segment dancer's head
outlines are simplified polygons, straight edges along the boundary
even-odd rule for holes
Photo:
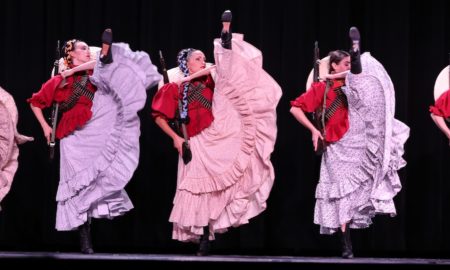
[[[68,66],[73,65],[77,66],[81,64],[85,63],[91,60],[90,52],[89,47],[86,43],[80,40],[74,39],[70,40],[69,40],[65,43],[64,50],[64,56],[65,64]]]
[[[350,70],[351,66],[351,62],[350,55],[348,52],[341,50],[334,50],[336,51],[331,51],[329,54],[330,58],[329,65],[329,73],[338,73]]]
[[[177,59],[179,67],[185,76],[187,76],[203,69],[206,67],[206,60],[205,56],[203,52],[199,50],[191,48],[181,50],[178,54],[178,55]]]

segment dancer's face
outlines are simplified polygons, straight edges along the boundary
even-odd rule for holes
[[[189,73],[192,74],[201,70],[205,68],[206,66],[206,59],[204,53],[199,50],[195,50],[197,51],[192,52],[187,62],[187,66],[189,70]]]
[[[73,64],[75,65],[79,65],[87,62],[91,60],[90,57],[90,51],[88,46],[85,42],[79,41],[75,43],[74,50],[70,52],[69,53],[72,59]]]
[[[336,64],[337,63],[332,63],[332,67],[333,67],[335,73],[338,73],[343,72],[351,69],[351,63],[350,56],[346,56],[348,57],[344,57],[340,62]]]

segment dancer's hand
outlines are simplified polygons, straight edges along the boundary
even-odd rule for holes
[[[46,137],[48,145],[50,143],[50,139],[52,131],[52,128],[47,124],[43,126],[42,126],[44,134],[45,138]]]
[[[64,70],[61,74],[61,76],[64,78],[66,78],[73,75],[74,73],[75,72],[71,69],[68,69]]]
[[[323,140],[323,137],[320,131],[316,129],[315,128],[312,132],[312,139],[314,150],[315,151],[317,151],[318,146],[318,142],[319,138]]]
[[[184,139],[178,136],[176,136],[173,140],[174,147],[176,148],[180,156],[182,155],[182,147],[184,140]]]

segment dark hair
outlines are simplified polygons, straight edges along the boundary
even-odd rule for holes
[[[191,55],[196,50],[192,48],[185,48],[187,49],[183,49],[178,53],[177,58],[178,65],[185,77],[189,76],[189,70],[187,66],[187,62]],[[187,98],[189,86],[188,84],[184,84],[183,90],[182,101],[182,108],[180,112],[180,120],[185,123],[189,122],[188,121],[188,102]]]
[[[190,48],[185,48],[187,49],[183,49],[178,53],[177,58],[177,63],[180,68],[185,76],[188,76],[189,74],[187,67],[187,62],[190,57],[192,53],[192,52],[196,51],[196,49]]]
[[[342,50],[334,50],[336,51],[331,51],[329,54],[330,59],[329,64],[329,71],[331,74],[334,70],[332,66],[332,63],[339,64],[345,57],[349,57],[351,55],[347,52]]]

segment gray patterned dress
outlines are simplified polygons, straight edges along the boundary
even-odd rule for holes
[[[395,93],[391,79],[382,65],[368,53],[364,53],[361,57],[363,72],[356,75],[350,73],[347,77],[344,92],[347,96],[349,109],[349,129],[342,139],[328,147],[322,158],[320,178],[316,191],[316,201],[314,219],[314,223],[321,226],[320,233],[325,234],[331,234],[337,231],[341,224],[349,223],[350,228],[366,228],[372,223],[371,219],[377,214],[388,214],[392,216],[396,216],[396,211],[393,198],[402,188],[397,171],[407,164],[402,157],[404,151],[403,146],[409,136],[409,127],[394,118],[395,110]]]
[[[89,217],[110,219],[122,215],[134,207],[124,188],[131,178],[138,164],[139,154],[140,121],[137,112],[144,107],[147,95],[146,90],[155,85],[163,78],[152,63],[147,53],[139,51],[131,51],[128,44],[122,43],[112,43],[113,63],[105,65],[98,61],[90,78],[91,82],[98,87],[93,102],[92,117],[85,125],[60,141],[61,162],[60,179],[56,198],[57,206],[56,229],[62,231],[73,230],[87,221]]]

